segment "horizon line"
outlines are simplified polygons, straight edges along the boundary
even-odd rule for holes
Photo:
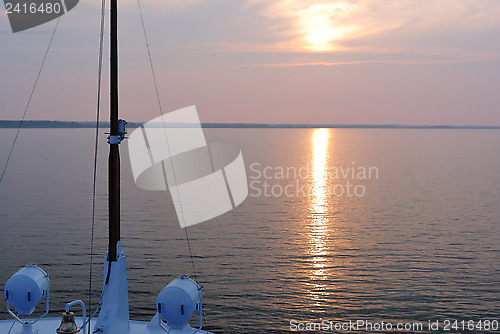
[[[260,123],[238,122],[227,123],[215,122],[204,122],[200,125],[205,128],[386,128],[419,129],[500,129],[500,125],[459,125],[439,124],[435,125],[425,124],[419,124],[415,125],[407,124],[373,124],[367,123],[363,124],[355,123],[350,124],[298,123]],[[96,121],[72,121],[50,120],[24,120],[22,123],[22,128],[95,128]],[[0,120],[0,128],[18,128],[21,124],[21,120]],[[140,126],[144,123],[138,122],[128,122],[128,128],[135,128]],[[109,121],[99,122],[99,127],[109,126]],[[176,126],[185,127],[189,127],[190,123],[180,123]],[[158,125],[162,125],[160,122]]]

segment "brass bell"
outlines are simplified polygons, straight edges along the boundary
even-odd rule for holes
[[[75,321],[74,314],[73,312],[63,312],[61,322],[61,324],[57,330],[56,329],[57,334],[74,334],[79,332],[80,328],[76,325]]]

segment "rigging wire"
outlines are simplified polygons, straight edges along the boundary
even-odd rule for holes
[[[8,333],[6,334],[11,334],[11,332],[13,328],[16,323],[16,320],[13,320],[13,322],[10,328]]]
[[[21,119],[8,156],[3,168],[2,173],[0,176],[0,185],[3,179],[8,165],[13,152],[23,124],[25,120],[31,101],[35,91],[44,66],[45,62],[53,41],[56,32],[58,27],[61,16],[57,20],[48,45],[46,50],[40,67],[37,75],[31,92],[23,114]]]
[[[149,61],[150,66],[152,74],[159,110],[162,117],[163,126],[165,137],[165,140],[167,136],[163,116],[164,115],[158,88],[156,76],[152,60],[150,48],[143,16],[140,0],[137,0],[139,9],[142,27],[146,45]],[[193,271],[194,278],[196,283],[199,284],[196,271],[192,249],[187,229],[187,225],[184,230],[189,251],[190,259]],[[170,161],[174,179],[176,181],[175,169],[173,167],[173,162],[171,158]],[[168,140],[166,140],[167,148],[171,153],[170,146]],[[184,222],[184,213],[182,209],[182,203],[181,206],[181,214]],[[206,319],[204,316],[203,321],[205,328],[206,326]],[[176,186],[177,194],[179,198],[179,191]]]
[[[138,3],[141,21],[142,26],[146,45],[147,49],[150,66],[153,78],[156,95],[160,113],[162,117],[163,122],[163,115],[164,115],[159,94],[157,82],[154,68],[153,64],[146,30],[140,0],[138,0]],[[188,247],[195,280],[198,283],[197,275],[193,258],[192,248],[190,242],[189,235],[188,237],[187,226],[184,229]],[[175,169],[172,168],[174,180],[176,178],[175,173]],[[181,213],[183,217],[182,205],[181,208]],[[168,140],[166,140],[167,146],[169,146]],[[171,147],[168,147],[169,152]],[[165,123],[164,125],[164,131],[165,129]]]
[[[95,220],[96,195],[97,161],[98,155],[99,133],[100,116],[101,96],[102,70],[103,46],[105,23],[105,15],[106,1],[102,0],[101,5],[100,32],[99,48],[98,67],[97,97],[96,116],[95,138],[94,153],[93,181],[92,204],[91,236],[89,275],[89,288],[88,292],[89,308],[89,322],[95,313],[92,316],[92,286],[93,264],[94,242]],[[90,324],[88,327],[88,334],[90,334]],[[97,312],[99,305],[98,305],[95,312]]]

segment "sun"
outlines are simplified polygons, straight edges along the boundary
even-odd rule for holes
[[[325,50],[323,51],[334,49],[331,42],[338,38],[339,34],[336,29],[329,27],[314,27],[308,32],[307,37],[311,49],[320,51]]]
[[[344,39],[348,28],[346,19],[351,11],[352,4],[339,1],[319,1],[319,2],[307,5],[297,12],[297,24],[302,38],[303,47],[310,50],[319,52],[332,51],[339,49],[340,41]]]

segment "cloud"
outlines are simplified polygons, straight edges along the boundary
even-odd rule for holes
[[[309,0],[247,0],[248,6],[255,6],[259,8],[262,15],[274,21],[278,29],[274,29],[277,46],[286,44],[292,49],[322,52],[348,51],[355,47],[371,47],[383,45],[390,49],[406,48],[415,44],[426,48],[425,39],[441,35],[445,37],[452,33],[488,30],[498,30],[500,26],[500,2],[493,0],[422,0],[417,2],[410,0],[359,0],[355,1]]]
[[[140,2],[142,7],[149,8],[155,8],[155,11],[160,12],[165,12],[176,13],[184,11],[190,8],[199,4],[208,1],[206,0],[141,0]],[[138,0],[119,0],[118,3],[120,10],[125,10],[127,11],[131,9],[136,10],[138,4]],[[99,7],[101,6],[101,0],[91,0],[86,2],[86,4]]]
[[[155,29],[165,34],[175,34],[181,51],[185,48],[202,53],[289,53],[306,52],[319,54],[324,53],[384,53],[389,54],[405,52],[432,54],[438,51],[452,55],[457,52],[465,58],[471,50],[486,52],[500,50],[490,39],[498,35],[500,28],[500,2],[495,0],[409,0],[245,0],[236,2],[232,0],[140,0],[145,14],[158,22]],[[137,0],[120,0],[120,8],[126,11],[137,11]],[[92,0],[97,5],[99,0]]]
[[[402,59],[400,60],[396,59],[378,60],[374,59],[368,60],[352,60],[324,62],[317,61],[305,62],[279,63],[270,63],[266,64],[262,63],[240,66],[240,68],[257,67],[270,67],[268,68],[276,67],[280,68],[295,67],[322,66],[332,66],[349,65],[372,64],[388,64],[411,65],[450,64],[460,64],[489,60],[492,58],[474,57],[475,58],[452,59]]]

